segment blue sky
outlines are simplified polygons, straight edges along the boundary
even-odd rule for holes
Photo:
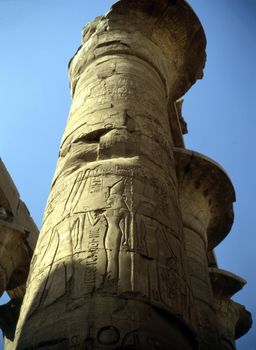
[[[99,1],[73,0],[0,0],[0,41],[1,45],[0,66],[0,97],[1,103],[0,154],[14,180],[36,223],[40,226],[41,220],[57,158],[60,139],[64,129],[70,105],[70,98],[67,74],[67,64],[80,44],[80,35],[82,27],[93,18],[107,11],[114,0]],[[256,96],[256,75],[255,71],[256,53],[255,39],[256,27],[256,0],[190,0],[189,2],[198,15],[204,27],[208,42],[207,52],[208,56],[204,80],[198,82],[185,97],[183,114],[188,124],[189,133],[185,138],[187,148],[195,150],[211,157],[222,165],[231,177],[237,193],[237,202],[235,206],[235,222],[231,232],[216,250],[220,267],[236,273],[247,280],[248,284],[234,299],[243,304],[256,316],[255,295],[256,280],[255,275],[256,266],[255,207],[256,188],[255,183],[256,166],[255,162],[256,138],[255,106]],[[256,350],[256,326],[238,342],[238,350]]]

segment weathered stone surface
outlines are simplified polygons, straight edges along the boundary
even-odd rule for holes
[[[1,296],[6,289],[11,296],[18,292],[22,294],[22,287],[26,281],[28,274],[30,262],[36,243],[38,230],[32,219],[26,206],[21,200],[18,192],[10,176],[3,163],[0,158],[0,244],[1,248],[0,263],[0,294]]]
[[[31,259],[36,243],[38,235],[38,230],[32,219],[26,206],[20,199],[20,196],[10,176],[1,159],[0,160],[0,296],[6,290],[12,300],[8,304],[0,306],[0,327],[3,333],[8,339],[13,340],[21,303],[23,297],[25,293],[25,284],[28,276]]]
[[[213,160],[197,152],[179,148],[175,148],[174,152],[176,161],[178,179],[181,196],[180,198],[184,225],[191,228],[199,234],[206,243],[208,252],[216,247],[226,236],[230,232],[233,222],[234,215],[233,210],[233,202],[235,202],[235,192],[232,183],[223,168]]]
[[[202,349],[221,349],[223,346],[220,334],[221,330],[213,305],[215,304],[212,289],[208,266],[210,258],[212,264],[217,264],[213,255],[212,250],[228,233],[233,222],[233,202],[235,199],[234,189],[229,179],[223,170],[219,165],[208,158],[198,153],[183,149],[175,148],[174,152],[176,161],[177,174],[179,186],[179,195],[183,220],[186,252],[189,263],[189,271],[191,279],[192,289],[197,311],[199,343]],[[208,253],[210,247],[211,254]],[[233,315],[229,315],[233,319]]]
[[[88,25],[83,31],[83,43],[71,62],[69,68],[71,91],[73,99],[68,122],[62,140],[59,159],[49,199],[46,207],[43,225],[31,266],[31,271],[17,329],[16,347],[20,349],[62,339],[62,348],[68,348],[76,338],[80,347],[89,337],[94,343],[93,348],[101,349],[132,345],[126,338],[137,339],[143,349],[154,349],[153,338],[167,348],[178,338],[176,348],[192,349],[193,343],[184,334],[183,328],[192,334],[195,330],[193,315],[193,306],[183,241],[183,230],[180,212],[174,159],[172,148],[173,142],[168,112],[168,104],[184,93],[202,74],[205,56],[205,37],[199,21],[185,1],[179,1],[175,4],[168,1],[121,1],[114,5],[109,13]],[[155,324],[162,324],[163,335],[155,328]],[[177,319],[175,327],[169,317]],[[195,51],[198,57],[193,61]]]
[[[246,285],[246,281],[242,278],[230,272],[217,268],[210,268],[209,270],[212,287],[215,295],[221,295],[221,297],[226,298],[230,298],[238,292]]]
[[[231,350],[235,349],[235,340],[248,332],[252,324],[252,318],[250,313],[245,309],[246,308],[230,299],[230,298],[245,286],[246,281],[238,276],[226,271],[216,268],[211,268],[209,269],[214,298],[214,302],[213,304],[215,309],[221,344],[223,350]]]
[[[6,349],[59,349],[116,350],[120,349],[155,350],[229,349],[223,339],[228,339],[234,346],[234,334],[241,334],[246,328],[245,314],[234,304],[226,311],[226,297],[217,298],[209,272],[209,266],[218,266],[212,250],[228,234],[233,222],[234,189],[223,169],[205,156],[184,149],[183,133],[187,131],[181,112],[182,102],[180,98],[202,74],[205,61],[205,36],[200,22],[188,4],[182,0],[121,0],[115,4],[107,14],[97,18],[83,29],[81,46],[69,64],[69,73],[72,101],[69,117],[61,144],[58,162],[46,208],[41,231],[31,264],[29,277],[14,340],[6,341]],[[226,312],[233,327],[222,330],[222,317]],[[0,214],[4,218],[7,212],[2,210]],[[16,288],[13,293],[20,293]]]

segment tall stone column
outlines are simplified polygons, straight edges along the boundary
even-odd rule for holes
[[[248,332],[252,325],[252,318],[250,312],[247,311],[244,306],[232,300],[231,297],[243,288],[246,283],[242,278],[227,271],[216,268],[210,268],[209,270],[210,276],[214,299],[213,305],[215,310],[221,345],[222,350],[236,350],[235,340],[239,338]]]
[[[18,191],[2,160],[0,158],[0,297],[6,291],[11,299],[7,304],[0,306],[0,327],[4,336],[13,341],[21,303],[25,292],[25,284],[28,276],[30,263],[37,239],[38,234],[38,230],[25,204],[21,199]]]
[[[205,59],[205,36],[199,20],[185,1],[128,1],[123,0],[114,5],[109,13],[86,26],[83,32],[83,43],[70,63],[69,70],[71,91],[73,99],[69,117],[62,141],[57,168],[45,212],[43,225],[33,259],[25,297],[17,328],[14,349],[171,349],[193,349],[196,345],[193,305],[184,247],[183,226],[179,203],[171,127],[168,112],[168,105],[184,94],[197,79],[201,77]]]
[[[37,239],[38,230],[24,202],[21,201],[19,193],[0,157],[0,297],[6,291],[8,291],[11,297],[23,297],[22,287],[25,283],[27,278],[31,258]],[[20,287],[20,291],[16,290]]]
[[[189,272],[191,279],[192,289],[197,311],[198,321],[198,332],[200,348],[209,350],[222,349],[219,331],[218,323],[214,306],[214,298],[209,273],[207,252],[210,251],[223,240],[230,230],[233,222],[233,203],[235,200],[235,194],[232,183],[222,168],[216,163],[210,159],[198,153],[183,149],[175,148],[175,155],[180,192],[180,200],[182,211],[184,229],[186,252],[189,263]]]

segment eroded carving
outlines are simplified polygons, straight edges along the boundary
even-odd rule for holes
[[[125,183],[123,179],[122,179],[112,186],[109,190],[109,194],[106,202],[109,207],[105,210],[103,215],[106,219],[107,223],[107,229],[104,242],[105,247],[107,256],[106,279],[118,281],[119,277],[119,251],[124,248],[129,248],[129,228],[131,218],[130,217],[130,211],[127,204],[127,199],[124,193],[124,189]]]

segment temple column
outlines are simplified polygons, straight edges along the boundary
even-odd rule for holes
[[[69,117],[62,141],[58,163],[44,217],[43,225],[33,259],[25,297],[16,333],[16,349],[37,348],[54,346],[61,349],[163,349],[190,350],[196,348],[195,324],[193,314],[193,304],[184,246],[182,217],[180,212],[173,146],[168,110],[168,104],[184,94],[197,79],[201,77],[205,59],[205,38],[200,22],[185,1],[120,1],[104,16],[95,20],[84,29],[82,45],[70,63],[69,70],[71,91],[73,99]]]
[[[232,273],[216,268],[210,268],[209,271],[212,288],[213,291],[214,301],[213,305],[215,309],[216,316],[222,349],[225,350],[236,350],[235,340],[247,333],[251,327],[252,323],[252,318],[250,312],[247,311],[244,306],[232,300],[231,297],[243,288],[247,281]]]
[[[37,239],[38,235],[38,230],[25,204],[20,200],[20,196],[10,176],[1,159],[0,160],[0,297],[6,291],[11,299],[9,303],[0,306],[0,327],[6,339],[6,343],[12,342],[14,335],[19,313],[20,306],[25,292],[25,284],[28,276],[30,263]]]
[[[188,259],[193,294],[196,304],[198,319],[198,333],[200,349],[221,349],[216,316],[214,306],[213,295],[208,266],[208,251],[213,249],[228,233],[233,221],[233,202],[235,198],[233,187],[228,177],[220,166],[208,158],[196,152],[176,148],[175,155],[180,193],[180,201],[181,205],[184,229],[186,252]]]

